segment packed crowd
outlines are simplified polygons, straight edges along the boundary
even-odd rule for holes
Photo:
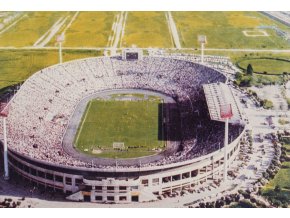
[[[235,75],[235,73],[239,71],[239,69],[231,62],[229,57],[223,56],[204,55],[204,61],[203,65],[207,66],[216,70],[226,75],[230,74]],[[160,57],[167,57],[176,59],[181,60],[189,61],[201,64],[202,62],[201,57],[202,56],[193,54],[175,53],[167,53],[163,52],[162,54],[158,53],[152,53],[151,56]]]
[[[178,105],[181,117],[181,148],[179,152],[167,156],[162,159],[142,166],[151,166],[162,165],[186,160],[213,152],[223,146],[224,124],[210,120],[202,87],[203,83],[226,82],[226,77],[217,71],[202,65],[190,62],[167,58],[155,57],[145,57],[141,60],[135,61],[124,61],[119,58],[102,57],[79,60],[53,66],[42,70],[30,77],[22,86],[11,102],[7,119],[8,135],[8,147],[17,152],[35,159],[62,165],[101,168],[110,168],[111,166],[94,165],[72,157],[64,152],[62,146],[62,140],[70,119],[79,101],[89,95],[104,90],[131,88],[152,90],[164,93],[173,97]],[[238,125],[231,125],[229,142],[233,141],[243,129]],[[0,125],[1,136],[3,139],[2,127]]]

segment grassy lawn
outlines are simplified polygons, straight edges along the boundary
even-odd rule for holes
[[[2,34],[0,36],[0,46],[9,46],[18,47],[27,46],[31,46],[44,34],[48,31],[59,18],[63,17],[68,15],[68,12],[28,12],[23,16],[26,16],[18,22],[18,23]]]
[[[165,13],[163,12],[129,12],[128,15],[125,29],[125,33],[123,38],[121,47],[130,47],[135,44],[137,47],[157,47],[162,48],[160,47],[168,48],[173,47],[168,27],[166,20]]]
[[[284,60],[286,61],[281,60],[269,59],[264,58],[266,59],[261,58],[257,59],[253,58],[255,59],[249,59],[243,60],[239,62],[239,66],[245,69],[247,68],[248,64],[251,64],[255,72],[266,72],[272,74],[283,74],[283,72],[290,72],[290,61]]]
[[[290,161],[287,161],[283,162],[282,167],[271,181],[264,187],[262,191],[262,195],[275,199],[286,202],[286,203],[290,204]],[[290,153],[290,144],[286,144],[285,146],[287,150],[287,154],[289,157]],[[277,185],[281,187],[281,191],[277,192],[274,190]]]
[[[136,101],[95,100],[89,101],[86,111],[83,116],[78,132],[75,139],[75,144],[78,150],[82,152],[100,157],[116,158],[129,158],[150,155],[154,154],[153,148],[163,148],[165,142],[158,140],[158,107],[161,102],[160,99],[147,101],[148,100]],[[124,142],[125,147],[125,151],[113,150],[113,142]],[[93,154],[95,150],[99,150],[99,154]],[[89,149],[86,152],[85,149]]]
[[[250,31],[256,31],[258,27],[264,25],[271,26],[275,25],[282,29],[288,29],[284,25],[272,20],[265,16],[257,12],[172,12],[180,35],[180,39],[183,47],[199,47],[197,40],[197,36],[201,34],[207,36],[208,43],[205,47],[214,48],[290,48],[289,44],[275,33],[275,31],[269,29],[265,29],[269,36],[248,37],[243,34],[243,30]]]
[[[106,47],[110,33],[112,32],[112,26],[116,16],[117,12],[80,12],[76,19],[68,29],[66,32],[64,46],[74,47]]]
[[[27,79],[31,75],[39,70],[54,64],[58,64],[58,51],[54,50],[34,50],[30,51],[24,50],[2,50],[0,53],[0,89],[23,81]],[[96,51],[77,51],[72,50],[68,51],[63,51],[63,61],[67,61],[81,58],[97,56],[101,54],[100,52]]]

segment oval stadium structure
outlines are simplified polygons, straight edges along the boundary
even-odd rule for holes
[[[9,104],[9,113],[6,119],[7,125],[8,156],[10,169],[24,178],[44,188],[64,192],[68,200],[81,201],[125,203],[157,200],[161,194],[171,194],[177,191],[192,189],[211,179],[219,182],[222,177],[224,158],[224,123],[211,120],[203,88],[203,84],[216,83],[226,83],[227,79],[225,75],[211,68],[192,62],[162,57],[151,57],[145,56],[140,60],[125,60],[120,57],[102,57],[90,58],[72,61],[52,66],[39,71],[26,80]],[[106,93],[142,93],[159,96],[162,100],[167,112],[164,122],[168,130],[164,139],[166,146],[164,150],[153,155],[126,159],[97,157],[84,154],[75,149],[73,139],[87,102]],[[227,148],[227,155],[229,164],[233,161],[239,152],[240,140],[244,132],[244,125],[237,123],[229,125],[229,144]]]

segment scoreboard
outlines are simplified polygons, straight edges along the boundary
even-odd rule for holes
[[[133,61],[136,60],[142,60],[143,56],[143,52],[142,49],[134,48],[125,48],[127,49],[123,49],[122,54],[122,59],[125,60]]]
[[[138,60],[138,52],[127,52],[126,55],[126,60]]]

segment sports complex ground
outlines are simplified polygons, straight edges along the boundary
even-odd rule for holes
[[[122,22],[119,22],[122,12],[24,12],[0,31],[0,91],[11,85],[21,83],[38,70],[58,63],[58,54],[56,40],[56,36],[62,33],[66,34],[63,46],[63,60],[67,61],[76,59],[103,55],[104,51],[111,48],[113,39],[117,42],[117,49],[134,46],[145,48],[174,48],[173,35],[164,12],[129,12],[124,15]],[[284,31],[290,31],[289,27],[272,19],[258,12],[172,12],[181,45],[185,52],[194,53],[200,53],[197,36],[201,34],[207,35],[206,54],[221,55],[229,56],[234,63],[239,63],[242,68],[246,68],[251,63],[255,71],[278,75],[263,75],[263,77],[275,81],[279,80],[282,73],[290,71],[289,57],[290,49],[290,43],[277,34],[270,26],[275,26]],[[83,150],[88,149],[88,153],[101,157],[122,158],[128,158],[154,154],[153,148],[162,148],[164,142],[158,140],[158,113],[157,108],[158,102],[146,101],[138,102],[138,108],[134,108],[135,102],[109,101],[92,101],[80,128],[76,142],[78,149]],[[264,188],[263,193],[267,195],[278,194],[273,191],[278,184],[283,190],[279,193],[289,200],[289,162],[285,161],[277,176]],[[129,152],[112,153],[104,151],[112,148],[112,143],[116,141],[125,143],[125,147],[134,147],[136,138],[142,147],[133,149]],[[98,134],[105,136],[113,126],[117,130],[109,134],[114,138],[106,137],[99,138]],[[92,154],[95,147],[103,147],[103,151],[98,154]],[[121,25],[121,34],[117,35],[116,26]],[[147,118],[142,120],[134,120],[135,116]],[[102,129],[96,128],[102,122]],[[103,118],[98,113],[107,114]],[[287,145],[287,151],[289,156],[289,145]],[[130,133],[138,137],[130,137]],[[282,62],[276,58],[283,58]],[[132,110],[128,110],[129,103]],[[105,105],[107,110],[102,109]]]
[[[76,148],[80,151],[97,157],[116,158],[132,158],[151,155],[163,149],[165,144],[160,135],[162,135],[162,126],[159,122],[159,114],[162,118],[162,109],[160,112],[159,108],[162,103],[160,99],[156,98],[143,99],[144,96],[138,96],[142,99],[134,100],[99,100],[95,99],[90,101],[83,116],[80,126],[76,135],[75,142]],[[114,149],[114,143],[120,143],[124,146],[115,147]]]
[[[48,66],[58,63],[58,54],[56,40],[56,35],[65,33],[65,40],[63,44],[63,61],[67,61],[82,58],[103,55],[104,50],[109,49],[112,44],[112,38],[117,38],[117,48],[128,47],[135,45],[139,47],[166,48],[174,48],[172,34],[164,12],[127,12],[124,16],[122,22],[118,22],[121,16],[121,12],[24,12],[0,30],[0,72],[0,90],[11,85],[21,83],[35,72]],[[254,70],[262,72],[266,71],[278,75],[260,75],[268,80],[276,81],[280,80],[280,75],[289,70],[289,62],[276,60],[274,58],[289,59],[290,43],[278,35],[270,26],[275,26],[284,31],[289,31],[289,27],[270,18],[259,12],[172,12],[181,46],[186,49],[191,48],[193,50],[184,50],[184,52],[199,53],[198,49],[197,35],[202,34],[207,35],[206,54],[230,56],[234,63],[239,62],[244,69],[250,62],[253,66]],[[121,34],[117,37],[115,31],[117,24],[121,25]],[[274,59],[265,61],[264,57]]]

